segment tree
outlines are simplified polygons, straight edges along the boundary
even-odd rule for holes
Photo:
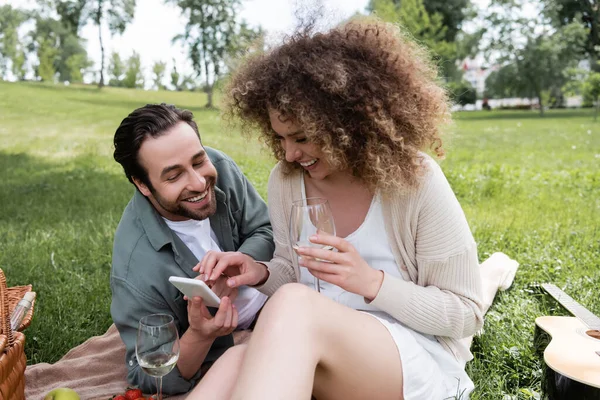
[[[125,73],[125,69],[126,67],[121,59],[119,54],[117,52],[113,52],[111,56],[111,60],[108,68],[109,82],[109,86],[122,87],[123,85],[123,76]]]
[[[4,77],[8,70],[8,65],[10,62],[12,72],[21,80],[24,76],[25,50],[19,38],[18,29],[28,18],[26,13],[9,5],[0,6],[0,80]]]
[[[445,35],[444,37],[447,42],[454,42],[458,34],[461,30],[463,21],[468,17],[472,17],[471,12],[472,5],[470,0],[422,0],[427,13],[431,15],[438,14],[442,16],[442,24],[445,28]],[[394,0],[398,3],[402,0]]]
[[[600,58],[600,0],[544,0],[544,14],[552,20],[554,26],[560,27],[575,23],[581,24],[587,32],[586,40],[580,47],[581,54],[586,54],[590,60],[590,64],[594,70],[600,71],[600,64],[597,62]]]
[[[141,66],[141,62],[140,55],[134,51],[132,55],[127,62],[127,70],[125,74],[125,78],[123,80],[123,86],[129,88],[144,88],[144,78]]]
[[[583,40],[583,33],[579,26],[571,24],[553,33],[547,33],[529,37],[523,47],[515,49],[511,57],[505,57],[506,63],[497,73],[495,77],[489,76],[489,89],[501,92],[500,86],[504,88],[504,94],[509,94],[537,98],[541,115],[544,116],[544,108],[549,94],[560,97],[561,89],[565,81],[563,71],[577,64],[578,60],[575,54],[575,45]]]
[[[153,66],[153,77],[154,85],[157,89],[158,90],[164,89],[164,84],[163,86],[162,82],[166,69],[166,63],[164,62],[155,62]]]
[[[180,84],[180,76],[179,72],[178,72],[175,64],[175,60],[173,60],[173,69],[170,76],[171,78],[171,86],[172,84],[174,90],[179,91],[181,91]]]
[[[59,81],[82,82],[82,72],[92,66],[93,64],[88,57],[85,49],[83,40],[70,32],[65,30],[59,33],[59,45],[55,67],[59,75]]]
[[[578,94],[582,95],[584,99],[584,103],[591,103],[595,105],[594,121],[596,121],[600,110],[600,73],[595,71],[576,68],[572,68],[565,72],[565,75],[570,79],[563,88],[566,93],[571,94]]]
[[[583,95],[592,99],[595,105],[595,112],[594,119],[596,122],[600,107],[600,73],[596,72],[591,72],[583,83]]]
[[[37,56],[38,54],[39,63],[36,70],[36,74],[42,81],[49,82],[54,82],[56,72],[54,66],[54,62],[58,52],[56,48],[53,44],[51,40],[47,39],[42,39],[38,46]]]
[[[123,34],[128,24],[133,20],[135,9],[136,0],[93,0],[94,5],[91,6],[90,14],[93,22],[98,27],[98,31],[101,54],[101,63],[99,72],[100,74],[98,83],[98,87],[101,88],[104,86],[104,48],[102,34],[102,22],[107,21],[111,34]]]
[[[459,105],[464,106],[468,104],[475,104],[477,98],[476,91],[469,82],[463,80],[458,82],[454,81],[448,82],[447,86],[451,98],[455,103]]]
[[[92,0],[55,0],[55,4],[54,7],[57,14],[58,14],[63,25],[67,30],[69,32],[75,36],[77,36],[80,28],[84,25],[88,16],[87,13],[89,12],[87,9]]]
[[[54,82],[56,73],[61,63],[60,55],[61,41],[65,34],[65,29],[58,20],[52,18],[48,18],[38,15],[35,19],[35,28],[29,33],[30,37],[29,50],[37,55],[38,63],[35,69],[36,76],[43,81]]]
[[[488,94],[501,92],[533,98],[537,98],[542,117],[549,97],[560,98],[565,78],[563,71],[576,65],[581,58],[578,50],[585,39],[585,31],[581,25],[574,23],[557,28],[553,27],[549,18],[539,17],[531,18],[521,14],[520,5],[512,0],[495,0],[486,18],[490,27],[486,34],[489,44],[486,49],[489,57],[496,57],[495,62],[502,68],[487,79]],[[504,86],[499,88],[500,83]]]
[[[452,70],[456,56],[456,48],[454,43],[446,41],[447,28],[443,23],[443,18],[441,14],[429,14],[426,9],[422,0],[371,0],[368,9],[384,20],[390,22],[399,23],[417,40],[429,48],[443,69],[446,77],[453,74]]]
[[[197,77],[203,79],[203,89],[207,96],[207,102],[206,107],[213,108],[213,93],[214,85],[226,70],[225,59],[232,53],[244,47],[244,43],[252,40],[258,36],[259,32],[250,28],[243,22],[238,22],[237,17],[240,0],[168,0],[179,6],[183,14],[187,19],[185,33],[177,36],[172,40],[182,42],[189,47],[189,57]]]

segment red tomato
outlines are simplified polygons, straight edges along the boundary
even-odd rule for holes
[[[112,399],[114,400],[128,400],[125,396],[121,395],[117,395],[117,396]]]

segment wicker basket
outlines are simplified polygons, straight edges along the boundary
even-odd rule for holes
[[[27,291],[31,291],[31,285],[7,288],[4,272],[0,268],[0,385],[0,400],[25,400],[24,392],[25,386],[24,374],[26,366],[26,359],[24,350],[25,342],[25,335],[19,331],[29,326],[33,315],[33,305],[26,315],[22,323],[17,332],[13,332],[10,327],[10,316],[12,311]]]

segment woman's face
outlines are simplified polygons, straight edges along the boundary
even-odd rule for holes
[[[320,149],[314,144],[309,142],[301,126],[297,125],[289,119],[284,118],[280,113],[274,110],[269,110],[269,114],[272,128],[274,133],[278,139],[285,154],[286,161],[290,163],[296,163],[309,173],[310,177],[316,179],[324,179],[332,173],[331,168]]]

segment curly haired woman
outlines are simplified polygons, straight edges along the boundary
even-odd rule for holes
[[[247,347],[234,348],[215,364],[195,392],[201,398],[266,399],[382,399],[425,399],[468,398],[474,386],[463,368],[472,355],[460,339],[474,334],[482,325],[481,286],[476,245],[462,210],[438,164],[423,151],[429,149],[442,157],[440,127],[449,120],[448,100],[424,51],[391,25],[372,20],[356,20],[324,33],[299,33],[269,52],[251,57],[233,76],[228,91],[230,116],[240,118],[245,132],[258,128],[279,162],[271,172],[268,189],[270,215],[276,244],[275,257],[268,263],[257,263],[244,255],[226,259],[211,253],[197,267],[209,280],[223,273],[230,276],[229,286],[253,285],[271,297],[262,312]],[[315,235],[310,240],[317,244],[334,247],[337,251],[305,247],[293,252],[288,231],[291,202],[304,197],[326,197],[333,211],[337,236]],[[226,376],[231,377],[232,389],[213,384]],[[313,288],[313,275],[323,282],[320,295]]]

